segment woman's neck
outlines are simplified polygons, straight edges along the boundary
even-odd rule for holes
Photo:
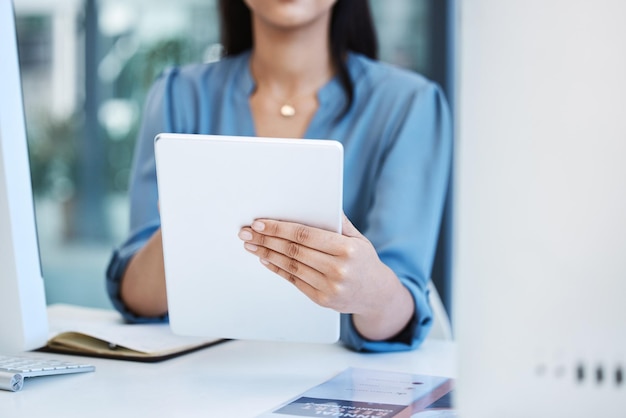
[[[257,88],[270,89],[276,96],[289,97],[316,91],[333,77],[334,69],[329,48],[328,27],[327,19],[312,22],[308,25],[294,29],[276,28],[260,22],[255,22],[253,26],[254,34],[254,45],[251,60],[251,70],[257,84]]]

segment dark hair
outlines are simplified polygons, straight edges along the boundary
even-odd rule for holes
[[[338,74],[339,79],[347,95],[348,99],[344,112],[348,111],[352,104],[354,95],[353,81],[350,76],[345,61],[346,52],[351,51],[362,54],[372,59],[378,59],[378,42],[368,0],[338,0],[333,7],[329,33],[331,58]],[[243,0],[220,0],[219,5],[221,29],[221,42],[226,56],[235,55],[253,48],[251,12]]]

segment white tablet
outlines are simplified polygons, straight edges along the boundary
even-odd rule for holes
[[[238,236],[241,227],[252,223],[256,218],[267,218],[297,222],[337,232],[341,232],[343,181],[343,147],[338,141],[176,134],[159,134],[155,140],[158,187],[169,314],[173,332],[184,335],[217,337],[221,338],[333,343],[339,339],[340,313],[314,303],[289,282],[265,268],[256,256],[247,252]]]

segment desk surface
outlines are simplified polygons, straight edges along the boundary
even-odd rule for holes
[[[228,417],[247,418],[265,412],[323,382],[348,367],[355,367],[455,377],[456,371],[454,343],[428,339],[419,350],[402,353],[366,354],[352,352],[339,345],[327,345],[238,341],[230,341],[193,353],[159,363],[143,363],[80,357],[97,367],[93,373],[27,379],[21,392],[0,392],[0,415],[10,417],[134,417]],[[29,353],[28,355],[49,358],[65,358],[75,361],[80,358],[46,353]]]

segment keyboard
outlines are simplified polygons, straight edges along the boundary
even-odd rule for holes
[[[88,364],[48,359],[13,356],[6,356],[0,355],[0,390],[17,391],[21,390],[23,386],[24,378],[86,372],[91,372],[95,370],[94,366]]]

